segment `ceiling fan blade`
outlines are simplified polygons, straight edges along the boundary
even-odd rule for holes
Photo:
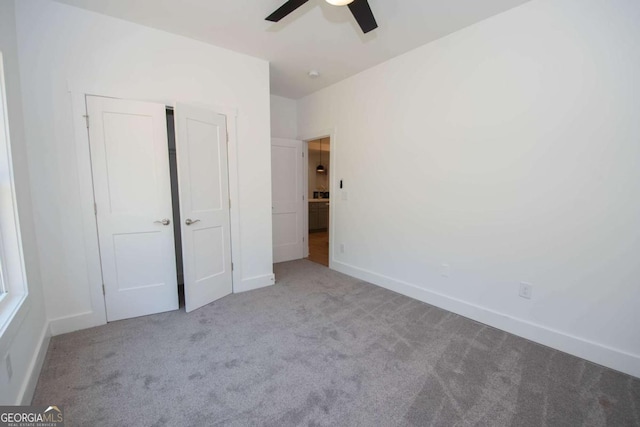
[[[351,3],[348,6],[356,20],[365,34],[377,28],[378,26],[374,16],[370,7],[367,0],[356,0]]]
[[[288,0],[288,1],[266,18],[266,20],[274,22],[278,22],[279,21],[288,15],[307,2],[309,0]]]

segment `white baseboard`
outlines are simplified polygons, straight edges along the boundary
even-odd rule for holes
[[[35,390],[48,348],[51,336],[50,330],[48,321],[46,322],[39,337],[39,344],[28,366],[28,373],[18,395],[16,405],[30,405],[32,401]]]
[[[640,356],[631,354],[553,329],[521,319],[512,317],[508,315],[436,292],[421,288],[413,284],[381,275],[377,273],[333,260],[331,266],[334,270],[388,289],[499,329],[587,360],[640,378]]]
[[[233,289],[234,293],[244,292],[268,286],[275,284],[275,278],[274,274],[266,274],[268,275],[259,276],[242,280],[239,284],[234,282]]]
[[[66,316],[50,320],[50,325],[51,335],[54,336],[89,328],[105,324],[103,320],[98,318],[94,312],[84,312],[82,313]]]

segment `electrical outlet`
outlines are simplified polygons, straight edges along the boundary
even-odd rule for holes
[[[519,296],[526,299],[531,299],[532,297],[532,286],[530,283],[522,282],[520,284],[519,292]]]
[[[5,363],[7,374],[9,379],[11,379],[13,374],[12,365],[10,355],[11,354],[7,354],[5,357]]]
[[[449,277],[450,275],[450,265],[445,263],[444,262],[441,266],[440,272],[442,277]]]
[[[344,243],[341,243],[339,247],[340,253],[344,253],[345,251],[345,247]]]

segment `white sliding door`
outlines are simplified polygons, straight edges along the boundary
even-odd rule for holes
[[[87,96],[87,110],[89,117],[89,134],[99,241],[108,321],[116,320],[178,309],[178,299],[173,229],[170,225],[172,214],[165,105],[160,104]]]
[[[281,139],[272,139],[272,218],[273,240],[273,258],[275,263],[303,258],[304,212],[303,170],[302,141]]]
[[[178,166],[178,177],[180,193],[180,203],[186,311],[189,312],[224,296],[232,293],[232,272],[231,253],[226,120],[224,116],[211,111],[186,105],[178,104],[174,110],[176,125],[176,146]]]

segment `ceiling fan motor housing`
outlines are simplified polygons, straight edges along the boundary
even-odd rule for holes
[[[330,4],[338,6],[342,6],[347,5],[362,30],[365,34],[373,30],[378,27],[377,23],[367,0],[325,0]],[[266,18],[266,20],[273,22],[278,22],[285,17],[309,1],[307,0],[288,0],[288,1]]]

